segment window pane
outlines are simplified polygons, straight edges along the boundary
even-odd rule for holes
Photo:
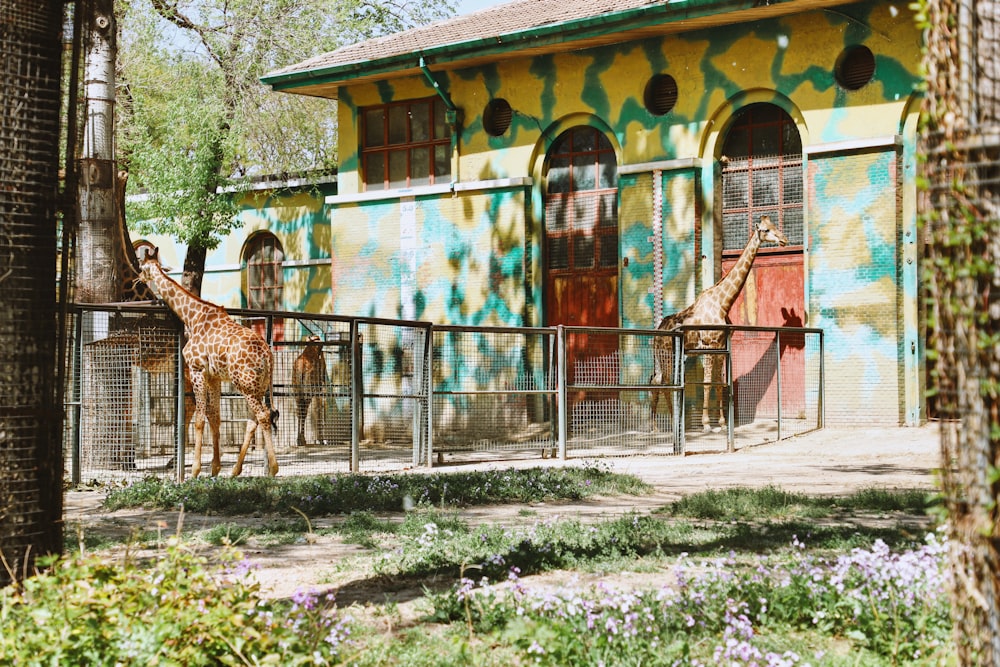
[[[753,207],[774,206],[778,204],[779,186],[778,180],[780,173],[777,168],[756,170],[753,173]]]
[[[735,171],[737,172],[726,173],[723,179],[723,204],[724,208],[746,208],[748,205],[748,171]]]
[[[371,190],[380,190],[385,189],[385,154],[381,152],[368,154],[365,159],[365,177],[366,189]]]
[[[410,108],[410,120],[411,142],[420,142],[430,140],[430,103],[413,103]]]
[[[723,219],[723,250],[738,250],[743,248],[747,244],[749,231],[748,214],[742,213],[736,213],[724,214]]]
[[[597,202],[594,196],[578,196],[573,200],[574,208],[574,220],[573,227],[577,230],[592,230],[596,227],[597,221]]]
[[[389,165],[389,189],[405,188],[407,184],[408,167],[407,162],[408,151],[392,151],[388,153]]]
[[[757,156],[765,156],[778,155],[780,152],[779,137],[779,128],[776,126],[758,127],[753,129],[752,155]]]
[[[749,156],[749,134],[748,129],[744,126],[732,128],[728,135],[723,148],[723,154],[730,158],[740,158]]]
[[[450,127],[447,125],[444,105],[441,100],[434,100],[434,139],[440,140],[441,139],[450,138]]]
[[[551,237],[547,239],[548,243],[548,265],[550,269],[565,269],[569,268],[568,248],[567,237],[562,236],[558,237]]]
[[[548,193],[564,193],[569,192],[569,163],[567,157],[554,157],[551,162],[547,175],[548,181]]]
[[[606,228],[613,227],[617,228],[617,196],[613,193],[608,193],[601,196],[599,204],[599,222],[600,226]]]
[[[423,185],[427,185],[431,183],[430,172],[430,150],[426,147],[412,148],[410,158],[411,162],[410,173],[410,186]]]
[[[599,156],[599,179],[598,188],[613,188],[617,187],[617,170],[616,157],[613,152],[602,152]]]
[[[790,121],[783,124],[782,132],[783,134],[783,152],[785,155],[798,154],[802,152],[801,139],[798,130],[794,123]]]
[[[591,128],[581,128],[573,131],[573,148],[574,152],[589,151],[597,150],[597,131]]]
[[[562,197],[549,199],[546,204],[545,217],[545,222],[547,230],[552,231],[559,231],[568,229],[569,221],[569,217],[568,200]]]
[[[581,235],[574,235],[574,251],[573,264],[574,268],[585,268],[594,266],[594,238],[589,235]]]
[[[801,166],[797,164],[785,166],[782,171],[783,189],[783,204],[799,203],[803,203],[803,195],[802,170]]]
[[[599,260],[601,268],[617,267],[618,259],[618,250],[616,242],[617,238],[615,235],[606,235],[600,236],[600,243]]]
[[[375,147],[384,145],[384,131],[385,115],[384,108],[379,108],[366,110],[364,115],[365,123],[365,134],[364,147]]]
[[[400,144],[406,142],[406,132],[410,122],[410,115],[405,106],[399,105],[393,107],[389,107],[389,144]]]
[[[573,159],[573,181],[571,189],[575,191],[592,190],[596,187],[597,179],[596,166],[593,155],[576,155]]]
[[[788,240],[790,246],[797,246],[803,244],[803,212],[801,208],[795,208],[791,209],[785,209],[783,217],[783,230]]]
[[[451,175],[450,145],[444,144],[442,145],[436,145],[434,149],[434,178],[436,183],[446,182],[450,179]]]

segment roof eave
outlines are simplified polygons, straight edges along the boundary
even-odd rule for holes
[[[851,3],[856,0],[788,0],[766,4],[760,0],[676,0],[625,11],[552,24],[490,37],[458,42],[382,58],[265,75],[260,81],[278,91],[316,96],[321,88],[327,91],[324,97],[335,97],[329,93],[330,86],[359,80],[375,80],[419,73],[418,61],[422,58],[428,65],[436,65],[438,69],[453,69],[472,60],[481,60],[570,44],[602,36],[644,32],[652,27],[663,33],[733,24]]]

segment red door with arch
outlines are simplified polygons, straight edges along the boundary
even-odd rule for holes
[[[545,268],[545,300],[546,324],[603,327],[619,327],[618,268],[619,250],[617,196],[617,157],[609,140],[601,131],[589,126],[578,126],[561,133],[547,154],[546,165],[544,264]],[[580,361],[589,356],[587,336],[573,336],[568,351],[569,359]],[[617,357],[617,341],[615,337],[615,349],[608,349],[609,343],[601,342],[596,354]],[[617,369],[601,364],[601,368],[617,382]],[[569,369],[570,382],[574,381],[575,370],[572,362]]]
[[[804,182],[801,140],[795,122],[782,108],[771,104],[750,104],[738,113],[727,131],[722,149],[721,187],[722,191],[722,270],[725,274],[732,268],[746,244],[756,222],[765,214],[777,223],[790,242],[785,248],[761,247],[743,289],[730,309],[729,318],[732,324],[768,327],[804,326],[804,225],[803,198]],[[776,361],[769,345],[770,337],[763,335],[757,343],[752,337],[744,337],[739,354],[734,354],[733,376],[736,383],[738,411],[746,413],[739,421],[749,421],[756,412],[775,413],[777,405]],[[780,349],[783,417],[792,418],[805,409],[805,361],[804,338],[787,335],[781,339]]]

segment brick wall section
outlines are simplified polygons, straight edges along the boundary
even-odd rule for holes
[[[897,204],[899,183],[896,150],[811,155],[808,164],[809,219],[808,294],[810,320],[807,325],[824,328],[826,351],[826,416],[828,425],[856,425],[861,414],[866,424],[900,424],[904,410],[899,342],[902,338],[900,268],[898,250],[899,222]]]

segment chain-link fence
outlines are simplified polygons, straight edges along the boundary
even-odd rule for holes
[[[721,451],[786,437],[822,426],[822,336],[818,330],[729,327],[728,348],[683,353],[683,332],[573,327],[533,328],[434,326],[429,323],[235,310],[231,315],[269,340],[275,356],[270,401],[279,414],[275,443],[282,475],[398,470],[414,467],[539,455],[574,457]],[[183,331],[178,320],[163,307],[123,306],[75,306],[65,445],[70,477],[75,483],[141,478],[147,474],[182,479],[192,461],[194,399],[180,363]],[[244,398],[224,381],[220,399],[220,438],[223,470],[234,463],[249,417]],[[262,441],[257,443],[244,461],[244,475],[268,474]],[[707,355],[720,359],[715,377],[705,379],[702,368]],[[707,409],[709,429],[703,432],[702,411]]]

